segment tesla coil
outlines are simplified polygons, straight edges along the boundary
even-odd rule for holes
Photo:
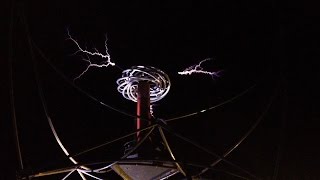
[[[164,133],[161,127],[154,128],[147,132],[137,131],[142,129],[157,123],[150,113],[150,104],[160,100],[166,96],[170,89],[171,84],[168,75],[162,71],[156,68],[148,66],[134,66],[122,72],[122,77],[117,80],[118,88],[117,87],[118,92],[122,94],[123,97],[137,103],[136,126],[137,133],[133,141],[126,143],[125,146],[124,158],[132,160],[130,163],[126,162],[126,164],[118,163],[112,166],[112,169],[124,179],[161,179],[166,178],[178,173],[186,175],[179,163],[171,162],[176,160]],[[166,158],[161,161],[154,162],[150,161],[146,161],[143,159],[160,159],[167,156],[173,161],[169,162],[165,161]]]

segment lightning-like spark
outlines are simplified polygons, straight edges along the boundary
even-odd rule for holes
[[[212,72],[204,70],[202,66],[201,68],[202,63],[206,62],[207,61],[212,60],[211,58],[207,58],[207,59],[202,60],[200,63],[189,67],[184,70],[180,72],[178,72],[178,74],[183,75],[190,75],[194,73],[198,73],[211,75],[213,77],[211,78],[218,77],[219,77],[219,73],[222,71],[212,71]]]
[[[152,104],[150,104],[150,114],[153,118],[154,116],[154,105]]]
[[[90,67],[97,67],[99,68],[111,66],[115,66],[115,63],[111,61],[111,57],[108,51],[107,42],[107,36],[104,43],[105,45],[105,54],[100,53],[95,47],[94,50],[96,51],[92,52],[82,48],[76,40],[71,36],[69,31],[67,31],[68,33],[68,40],[70,40],[74,42],[78,49],[74,54],[81,53],[82,53],[88,57],[86,58],[82,58],[82,60],[88,63],[88,64],[85,70],[77,76],[77,77],[73,79],[76,80],[78,79],[88,71]],[[100,63],[99,64],[91,62],[89,56],[98,56],[102,58],[107,60],[103,61]]]

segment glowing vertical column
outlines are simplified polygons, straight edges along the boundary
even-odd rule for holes
[[[150,104],[150,86],[148,82],[146,81],[139,81],[138,85],[137,98],[137,115],[136,126],[137,130],[141,129],[151,124]],[[142,134],[141,132],[137,132],[137,142],[139,142],[141,138]],[[148,121],[145,120],[149,119],[148,120]]]

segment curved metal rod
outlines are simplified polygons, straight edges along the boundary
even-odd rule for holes
[[[79,156],[81,155],[97,149],[107,145],[109,145],[118,141],[134,135],[136,135],[137,132],[142,132],[147,130],[151,128],[156,126],[158,124],[154,124],[152,125],[145,127],[147,128],[140,129],[126,135],[119,137],[107,142],[101,144],[90,148],[74,154],[75,155],[70,155],[70,157],[74,157]]]
[[[267,113],[269,110],[271,106],[274,101],[274,100],[278,93],[278,90],[276,90],[276,91],[272,96],[269,101],[265,109],[256,121],[242,137],[232,146],[224,153],[222,157],[226,157],[233,151],[249,136],[256,128],[264,118]],[[213,167],[219,163],[219,162],[223,160],[221,158],[218,159],[209,165],[212,167]],[[209,169],[205,168],[207,169],[203,169],[196,177],[199,176],[207,171]]]
[[[250,90],[256,86],[256,84],[255,84],[251,86],[238,94],[233,97],[218,104],[208,108],[188,114],[172,118],[170,118],[163,121],[170,122],[175,120],[182,119],[188,117],[189,117],[200,114],[201,113],[203,113],[210,110],[214,109],[231,102],[247,93]]]
[[[71,171],[62,179],[60,180],[64,180],[68,178],[71,174],[77,170],[78,169],[75,169]]]
[[[90,174],[83,170],[81,170],[79,169],[78,171],[88,176],[98,180],[104,180],[102,179],[97,177]]]
[[[250,178],[245,177],[228,171],[219,169],[216,169],[212,167],[205,165],[198,164],[185,162],[181,161],[169,160],[149,159],[121,159],[117,160],[113,160],[107,161],[109,160],[99,162],[87,163],[79,164],[79,166],[70,166],[62,168],[39,173],[32,175],[28,176],[31,178],[35,177],[39,177],[51,175],[59,174],[67,172],[70,172],[76,169],[80,166],[86,166],[97,165],[101,164],[112,163],[116,161],[119,163],[125,163],[137,165],[151,165],[149,164],[153,162],[166,163],[178,163],[182,164],[199,168],[206,168],[206,167],[213,171],[226,173],[226,174],[243,179],[249,180]],[[142,163],[140,163],[136,161],[140,161]]]
[[[164,143],[169,152],[169,153],[173,160],[177,160],[176,159],[170,147],[168,142],[162,129],[159,125],[158,127],[159,131],[163,141],[164,141]],[[186,172],[184,172],[184,171],[179,163],[176,163],[176,165],[179,171],[185,176],[186,176]]]
[[[138,142],[134,148],[133,148],[121,157],[121,159],[122,159],[126,158],[140,146],[150,135],[154,129],[155,127],[154,125],[151,130]],[[94,169],[93,172],[101,172],[103,170],[107,169],[113,165],[117,163],[117,161],[114,162],[104,167],[98,169]]]
[[[235,164],[221,156],[204,147],[189,139],[175,132],[167,127],[166,127],[163,125],[159,124],[159,126],[160,126],[167,131],[173,135],[194,146],[209,154],[213,155],[215,157],[220,159],[226,163],[244,172],[248,175],[255,179],[261,179],[259,178],[250,172]]]
[[[43,92],[42,88],[40,84],[40,80],[39,75],[37,69],[37,64],[35,58],[34,52],[32,48],[32,44],[29,30],[25,15],[22,8],[21,13],[21,19],[25,26],[25,31],[27,36],[27,40],[29,45],[29,49],[31,57],[32,63],[33,61],[33,66],[36,84],[37,84],[37,88],[40,98],[43,109],[44,112],[49,124],[51,130],[55,138],[61,149],[62,149],[66,156],[69,156],[69,154],[65,147],[64,147],[57,134],[54,127],[48,112],[48,110]],[[69,158],[69,159],[72,163],[77,164],[79,163],[74,159],[75,158],[69,157]],[[78,171],[77,171],[83,180],[85,180],[85,178],[83,176],[82,172]],[[86,169],[90,169],[86,167],[84,167],[86,166],[81,166],[81,168]]]
[[[17,121],[16,115],[15,98],[14,92],[13,75],[13,31],[15,16],[15,3],[16,2],[12,1],[10,17],[9,34],[9,43],[8,47],[9,47],[8,51],[9,79],[9,90],[10,96],[9,94],[11,112],[11,116],[12,124],[14,131],[15,144],[17,153],[17,158],[19,165],[19,171],[23,170],[24,166],[22,156],[20,145],[19,135]]]

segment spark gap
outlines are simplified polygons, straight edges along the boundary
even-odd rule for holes
[[[211,76],[213,77],[211,78],[218,77],[219,77],[219,72],[220,74],[221,70],[216,72],[212,71],[214,72],[207,71],[202,69],[204,68],[200,66],[205,62],[213,59],[209,58],[208,58],[203,60],[198,64],[197,65],[193,65],[185,69],[184,71],[178,72],[178,74],[183,75],[190,75],[194,73],[207,74]]]
[[[95,47],[94,50],[96,51],[92,52],[82,48],[76,40],[71,36],[69,31],[67,31],[68,33],[68,40],[70,40],[74,42],[78,49],[74,54],[83,53],[88,58],[82,58],[82,60],[88,63],[88,64],[85,70],[80,73],[75,79],[74,77],[74,81],[78,79],[84,75],[89,69],[91,67],[96,67],[100,68],[104,67],[108,67],[109,65],[114,66],[115,66],[115,62],[111,62],[111,57],[108,51],[107,42],[107,36],[104,43],[105,45],[105,54],[100,53]],[[102,58],[103,59],[107,59],[98,64],[97,63],[93,63],[90,59],[90,56],[98,56]]]

